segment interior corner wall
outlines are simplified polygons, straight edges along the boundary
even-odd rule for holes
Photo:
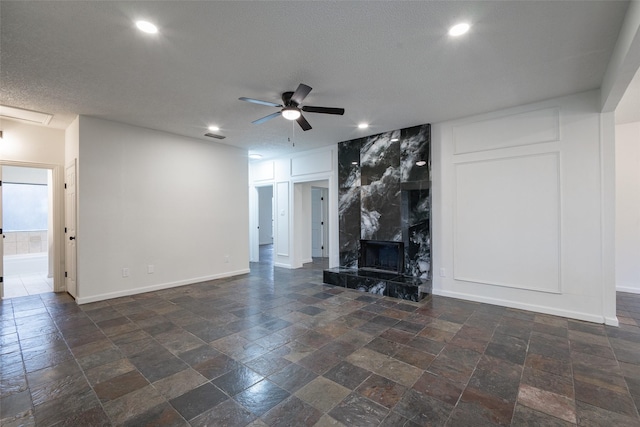
[[[188,284],[249,272],[248,229],[248,171],[245,151],[228,146],[89,117],[81,116],[79,120],[79,137],[78,238],[77,277],[78,303],[84,303]],[[124,269],[128,269],[128,277],[124,277]]]
[[[616,167],[616,240],[615,246],[616,260],[616,289],[620,291],[640,294],[640,122],[616,125],[615,159]]]
[[[598,91],[591,91],[458,120],[433,124],[434,242],[434,294],[500,305],[601,323],[607,321],[602,294],[609,291],[604,287],[602,241],[602,218],[601,135]]]

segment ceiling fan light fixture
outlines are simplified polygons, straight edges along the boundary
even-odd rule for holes
[[[284,118],[288,120],[296,120],[301,116],[301,112],[298,109],[290,107],[288,107],[283,109],[281,113]]]
[[[262,155],[261,155],[257,153],[252,153],[247,156],[251,159],[257,160],[262,158]]]

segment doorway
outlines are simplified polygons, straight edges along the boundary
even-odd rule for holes
[[[54,291],[54,265],[51,253],[53,246],[53,235],[51,231],[53,222],[53,192],[52,187],[53,173],[51,169],[31,167],[2,165],[2,206],[1,210],[3,237],[2,253],[4,298],[8,298],[32,295],[42,293]]]
[[[273,186],[257,187],[258,197],[258,226],[259,262],[265,264],[273,264],[274,220]]]
[[[329,211],[328,206],[329,180],[318,180],[317,181],[301,182],[294,183],[294,254],[295,258],[293,262],[296,267],[321,268],[329,268]]]

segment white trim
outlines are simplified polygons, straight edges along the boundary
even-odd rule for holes
[[[617,318],[618,317],[607,317],[605,316],[604,320],[604,324],[610,326],[619,327],[619,322]]]
[[[276,262],[274,262],[274,267],[279,267],[289,269],[294,269],[294,267],[292,265],[284,263]]]
[[[602,324],[606,322],[613,322],[613,319],[606,319],[602,316],[568,310],[559,309],[533,304],[520,303],[508,300],[494,298],[482,297],[476,295],[459,292],[442,290],[443,289],[433,289],[433,294],[436,295],[460,299],[477,302],[500,306],[519,309],[533,312],[592,322]]]
[[[116,298],[166,289],[214,280],[222,278],[226,278],[250,273],[250,269],[246,269],[221,273],[208,276],[194,278],[159,284],[138,288],[124,290],[120,291],[94,295],[89,297],[78,297],[76,301],[78,305]]]

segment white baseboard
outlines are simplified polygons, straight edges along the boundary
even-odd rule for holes
[[[308,259],[304,259],[301,261],[302,263],[303,264],[309,263],[313,262],[313,258],[306,258]]]
[[[523,303],[493,298],[481,297],[476,295],[457,292],[445,291],[438,289],[433,289],[433,294],[443,296],[478,302],[519,309],[546,314],[603,324],[604,323],[613,325],[615,322],[617,325],[617,319],[611,318],[606,319],[602,316],[568,310],[557,309],[549,307]]]
[[[79,305],[133,295],[160,290],[193,284],[213,280],[235,276],[250,273],[250,268],[228,272],[207,276],[187,279],[173,282],[164,283],[148,286],[101,294],[85,297],[78,297],[75,302]]]
[[[290,269],[294,269],[295,267],[291,266],[293,265],[283,263],[275,262],[274,263],[274,267],[278,267]]]

